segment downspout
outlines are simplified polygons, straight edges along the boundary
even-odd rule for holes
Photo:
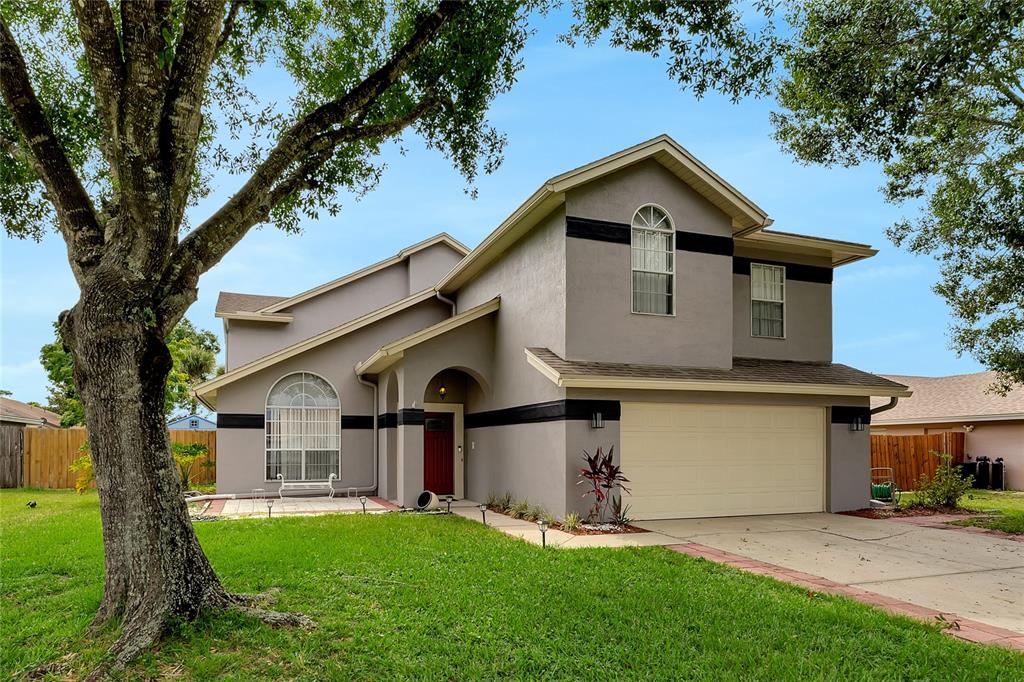
[[[372,482],[372,486],[368,487],[358,487],[357,491],[361,493],[366,492],[377,492],[378,484],[379,458],[378,408],[378,388],[377,384],[366,380],[362,376],[357,374],[357,381],[362,384],[371,388],[373,393],[372,428],[372,449],[373,453]]]
[[[455,316],[457,313],[457,308],[456,303],[452,300],[444,296],[440,291],[435,289],[435,295],[437,299],[447,304],[451,307],[451,316]]]
[[[890,398],[889,403],[872,409],[870,410],[869,414],[873,416],[874,415],[895,408],[899,401],[899,397],[894,396]]]

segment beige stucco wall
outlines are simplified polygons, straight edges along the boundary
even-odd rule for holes
[[[972,430],[966,431],[964,422],[911,425],[887,425],[883,423],[872,424],[871,433],[879,435],[916,435],[947,432],[965,432],[965,453],[971,457],[987,456],[993,460],[1001,456],[1004,460],[1004,484],[1007,489],[1024,490],[1024,419],[995,422],[974,422]]]
[[[445,244],[436,244],[410,255],[407,262],[408,280],[408,290],[410,294],[432,287],[462,259],[462,254],[455,252]]]

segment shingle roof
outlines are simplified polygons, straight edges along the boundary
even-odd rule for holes
[[[935,377],[887,375],[889,379],[905,384],[913,391],[913,397],[901,399],[895,408],[879,414],[872,419],[873,423],[920,420],[929,422],[952,420],[965,417],[997,417],[1001,415],[1019,419],[1024,415],[1024,386],[1016,387],[1004,397],[986,390],[997,380],[994,372],[981,372],[969,374]]]
[[[31,419],[36,420],[41,419],[51,426],[59,426],[61,422],[61,416],[53,412],[40,407],[31,405],[5,397],[0,397],[0,417],[4,417],[8,416],[23,419]]]
[[[700,381],[790,383],[795,384],[821,384],[860,387],[880,387],[897,390],[905,388],[903,384],[841,364],[758,359],[735,357],[732,369],[724,369],[661,365],[648,365],[568,360],[562,358],[547,348],[529,348],[531,352],[546,364],[564,376],[585,377],[606,377],[648,379],[670,379]]]
[[[249,312],[255,312],[287,298],[282,296],[261,295],[227,292],[220,292],[215,309],[216,313]]]

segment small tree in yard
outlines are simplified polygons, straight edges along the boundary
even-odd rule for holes
[[[404,0],[392,3],[333,0],[187,0],[43,2],[0,0],[0,217],[9,235],[38,238],[51,225],[60,232],[81,297],[58,320],[60,342],[74,360],[72,372],[90,435],[103,526],[105,584],[94,627],[117,621],[123,626],[110,658],[94,675],[122,665],[150,646],[171,622],[192,621],[203,611],[239,608],[275,624],[305,624],[307,618],[257,610],[252,599],[226,591],[193,535],[166,431],[165,385],[173,363],[167,339],[196,297],[200,277],[219,262],[254,226],[266,223],[297,233],[302,219],[339,211],[337,191],[368,192],[383,172],[377,157],[383,145],[411,127],[429,147],[447,157],[469,181],[500,164],[504,138],[485,121],[488,106],[514,83],[521,66],[519,55],[534,22],[555,0],[518,3],[503,0]],[[743,13],[729,2],[608,2],[573,0],[574,24],[567,37],[591,42],[603,34],[625,49],[668,54],[671,75],[700,94],[714,86],[737,98],[766,66],[764,55],[772,41],[746,31]],[[273,63],[293,88],[285,104],[262,102],[249,87],[256,71]],[[241,177],[235,193],[211,214],[194,216],[216,170]],[[771,2],[755,4],[770,14]]]
[[[938,509],[945,508],[956,508],[961,498],[971,489],[973,482],[973,476],[963,476],[952,464],[952,454],[930,451],[931,455],[941,460],[933,477],[923,472],[918,481],[916,503],[921,506]]]

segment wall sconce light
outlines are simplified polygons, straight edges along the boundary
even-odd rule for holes
[[[366,508],[367,498],[365,495],[359,497],[359,502],[361,503],[362,507],[362,513],[365,514],[366,512]]]
[[[604,428],[604,423],[603,416],[601,412],[596,412],[592,414],[591,424],[591,428],[596,429],[600,429]]]
[[[447,389],[443,383],[442,383],[438,390],[438,394],[441,400],[443,401],[446,397],[447,393]]]
[[[853,420],[850,425],[850,430],[856,432],[860,432],[865,430],[865,427],[863,419],[861,416],[855,416]]]

